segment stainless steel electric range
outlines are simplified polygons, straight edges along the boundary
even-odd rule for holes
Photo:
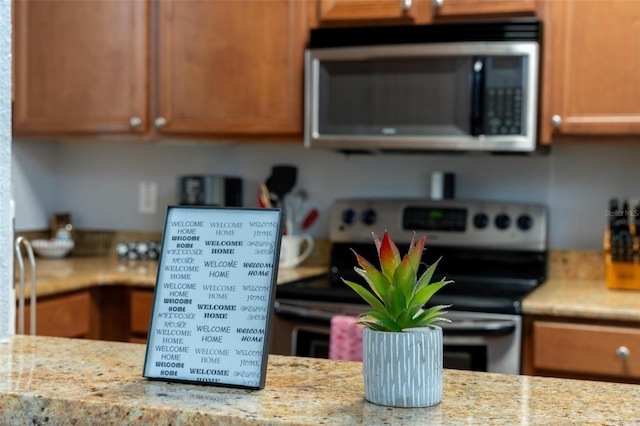
[[[545,280],[547,275],[547,212],[545,206],[520,203],[447,200],[397,199],[342,199],[333,204],[330,226],[331,254],[330,269],[325,276],[285,284],[277,287],[272,352],[302,356],[327,357],[331,316],[336,315],[356,315],[368,308],[357,294],[341,281],[341,277],[365,284],[353,269],[356,264],[352,249],[374,263],[378,259],[371,232],[381,236],[386,229],[404,254],[415,231],[418,238],[425,234],[427,241],[423,262],[429,265],[442,256],[434,278],[444,277],[456,281],[438,292],[428,304],[451,304],[448,316],[453,322],[440,324],[444,330],[445,367],[516,374],[520,372],[521,356],[521,300]]]

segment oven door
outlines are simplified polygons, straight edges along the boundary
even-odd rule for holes
[[[443,364],[445,368],[516,374],[520,374],[521,317],[517,315],[451,311],[447,315],[453,322],[440,324],[443,329]],[[272,352],[278,354],[322,358],[328,358],[331,328],[330,323],[332,315],[356,315],[366,309],[366,305],[343,304],[322,302],[284,301],[276,301],[274,307],[275,313],[274,322]]]

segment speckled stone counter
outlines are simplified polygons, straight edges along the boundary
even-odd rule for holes
[[[0,344],[0,425],[44,424],[101,424],[192,425],[208,424],[231,425],[312,425],[321,424],[362,425],[456,425],[460,424],[525,425],[603,425],[640,424],[640,386],[630,385],[445,370],[443,402],[435,407],[412,409],[388,408],[364,401],[361,363],[278,356],[270,355],[265,389],[258,391],[152,381],[142,377],[145,345],[43,337],[14,336],[8,343]]]
[[[36,258],[36,266],[37,296],[44,296],[89,288],[94,286],[109,285],[127,285],[149,287],[155,287],[158,261],[120,261],[113,257],[71,257],[60,259],[54,259]],[[282,283],[324,273],[328,269],[325,267],[310,266],[290,269],[280,268],[278,272],[278,282]],[[26,297],[30,294],[31,271],[29,266],[25,266]]]
[[[522,301],[522,313],[529,314],[603,320],[634,321],[640,322],[640,291],[607,289],[605,280],[574,280],[550,279]]]
[[[607,288],[604,276],[604,263],[602,253],[597,251],[581,251],[555,250],[550,253],[549,279],[541,286],[523,300],[522,309],[524,314],[547,315],[582,318],[636,321],[640,322],[640,291],[626,290],[612,290]],[[158,263],[150,261],[119,261],[112,257],[72,257],[63,259],[37,259],[37,281],[38,297],[78,290],[94,286],[110,285],[155,286],[156,275]],[[278,282],[281,283],[325,273],[327,267],[312,266],[292,269],[279,269]],[[26,267],[27,297],[29,296],[30,270]]]
[[[549,271],[549,279],[541,286],[523,300],[522,310],[525,314],[569,317],[604,320],[633,321],[640,322],[640,291],[634,290],[623,290],[609,289],[605,280],[604,259],[602,252],[594,251],[562,251],[558,250],[551,253]]]

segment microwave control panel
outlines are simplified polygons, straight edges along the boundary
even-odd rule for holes
[[[522,113],[523,101],[523,90],[526,61],[524,57],[518,56],[506,56],[502,57],[485,57],[485,73],[486,79],[484,93],[484,130],[486,135],[518,135],[523,134],[523,117]]]

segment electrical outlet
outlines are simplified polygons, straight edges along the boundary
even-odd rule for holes
[[[157,201],[158,189],[157,182],[145,181],[139,183],[138,210],[140,214],[155,214],[157,211]]]

